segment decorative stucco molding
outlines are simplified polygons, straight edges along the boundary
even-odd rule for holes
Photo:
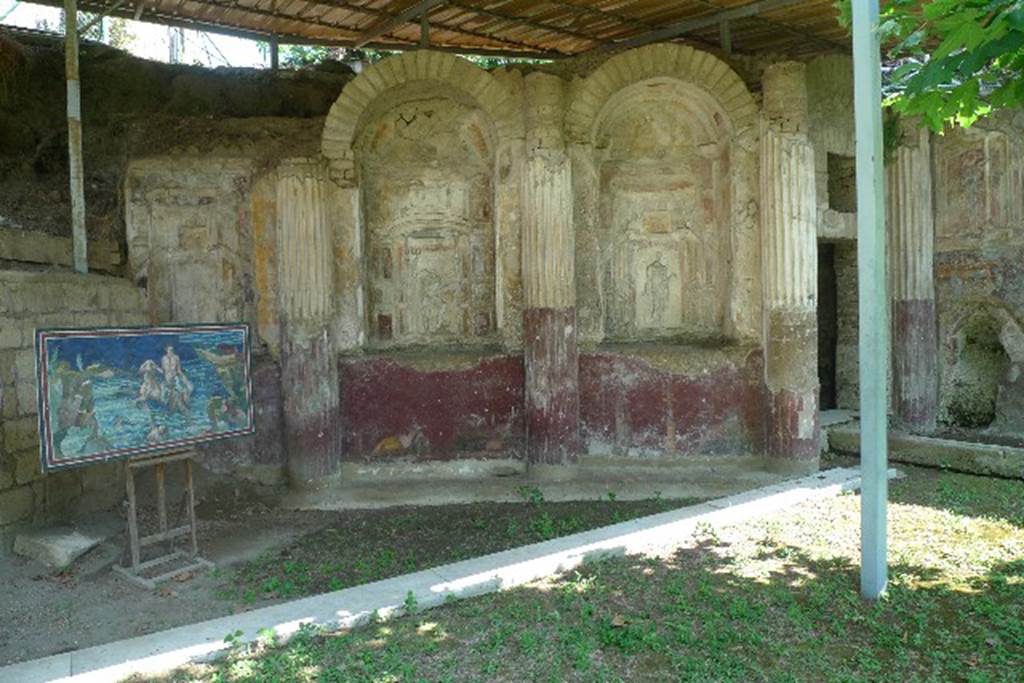
[[[577,89],[566,114],[566,135],[571,142],[584,143],[591,137],[597,120],[606,103],[620,90],[633,84],[653,78],[670,78],[698,87],[711,95],[728,118],[734,132],[754,128],[757,117],[757,106],[743,81],[727,64],[710,54],[685,46],[670,44],[656,44],[625,52],[612,57],[582,82]]]
[[[475,102],[491,119],[500,138],[523,138],[522,108],[510,91],[485,70],[459,57],[444,53],[421,50],[387,58],[370,67],[347,85],[329,112],[324,125],[322,141],[322,152],[336,168],[344,170],[353,168],[353,146],[367,110],[379,97],[396,88],[417,83],[436,83],[439,94],[459,93]]]

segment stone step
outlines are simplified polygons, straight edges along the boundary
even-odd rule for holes
[[[1016,478],[1024,478],[1024,448],[914,435],[891,429],[888,441],[890,461],[936,467],[968,473]],[[860,446],[859,423],[847,423],[827,428],[828,446],[834,452],[859,456]]]

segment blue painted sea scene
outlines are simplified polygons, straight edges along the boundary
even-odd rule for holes
[[[249,360],[248,328],[244,324],[134,329],[57,330],[37,332],[37,358],[40,375],[41,433],[44,465],[48,468],[59,468],[116,458],[183,448],[204,441],[253,432]]]

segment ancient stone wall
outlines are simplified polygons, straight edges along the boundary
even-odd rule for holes
[[[940,388],[939,421],[946,428],[1024,436],[1024,234],[1024,112],[1010,112],[934,139],[935,199],[935,286],[937,290]]]
[[[383,60],[347,85],[324,122],[321,150],[276,162],[242,149],[152,157],[131,163],[126,188],[130,272],[150,287],[153,316],[160,320],[243,319],[253,323],[260,348],[294,379],[282,383],[283,433],[315,452],[302,433],[327,434],[323,426],[335,420],[344,459],[536,456],[538,462],[560,462],[580,451],[650,454],[659,442],[671,453],[759,452],[768,420],[762,390],[762,287],[756,102],[731,68],[707,54],[677,46],[653,46],[611,58],[586,77],[569,82],[554,75],[501,70],[490,73],[452,56],[421,51]],[[622,415],[604,405],[612,394],[673,396],[668,419],[657,401],[638,401]],[[339,354],[336,404],[329,386],[294,389],[331,376],[331,368],[307,366],[327,350]],[[700,394],[720,382],[734,387],[743,400],[706,405]],[[284,168],[322,163],[327,166],[289,190]],[[330,304],[305,311],[309,296]],[[319,262],[328,256],[334,270],[328,278]],[[319,407],[303,413],[312,392]],[[587,345],[576,358],[576,335]],[[531,452],[528,443],[549,443]]]
[[[772,65],[763,72],[761,106],[736,71],[709,54],[678,45],[655,45],[613,56],[580,77],[516,68],[487,71],[457,57],[426,51],[387,58],[334,92],[326,119],[218,119],[198,137],[179,127],[177,142],[132,154],[122,181],[128,278],[147,289],[148,316],[155,322],[245,321],[253,325],[265,440],[231,446],[225,467],[258,469],[261,477],[279,476],[288,450],[307,459],[288,465],[293,481],[325,478],[339,467],[339,460],[493,458],[500,454],[539,463],[567,463],[578,453],[634,455],[759,453],[766,447],[813,463],[816,428],[812,375],[804,366],[813,353],[816,239],[851,240],[849,62],[840,57]],[[852,294],[840,289],[840,353],[850,356]],[[837,264],[843,281],[853,273],[848,249]],[[839,389],[848,404],[853,379]],[[313,118],[328,107],[308,106]]]
[[[900,425],[920,431],[949,430],[996,435],[1024,435],[1022,380],[1024,352],[1024,290],[1019,285],[1024,243],[1024,113],[1010,112],[934,137],[907,121],[890,141],[886,162],[887,218],[893,354],[890,369],[890,410]],[[858,408],[857,351],[856,204],[852,195],[854,155],[851,64],[846,56],[829,56],[812,60],[807,66],[810,136],[815,149],[819,239],[834,242],[838,300],[837,401],[839,408]]]
[[[142,325],[150,321],[146,309],[145,292],[123,279],[99,276],[83,276],[43,270],[0,270],[0,539],[8,525],[24,522],[42,522],[72,514],[104,510],[116,504],[124,495],[122,467],[118,464],[102,464],[59,472],[43,477],[40,466],[34,345],[36,328],[74,326]]]
[[[573,83],[565,123],[573,165],[578,306],[581,339],[587,342],[654,340],[660,337],[752,339],[760,336],[760,261],[756,246],[756,106],[744,83],[728,66],[707,54],[676,46],[659,45],[638,49],[612,58],[586,79]]]

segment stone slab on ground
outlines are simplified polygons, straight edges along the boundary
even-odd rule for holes
[[[82,521],[73,525],[64,525],[43,527],[25,530],[16,535],[13,548],[15,553],[34,560],[50,568],[59,570],[70,566],[75,560],[121,531],[122,523],[116,515],[100,515]]]
[[[683,542],[700,526],[714,527],[748,520],[803,502],[829,497],[860,487],[859,471],[851,468],[837,468],[798,479],[683,508],[411,574],[143,636],[0,668],[0,680],[33,683],[44,681],[105,682],[137,674],[156,674],[193,662],[208,661],[225,655],[229,649],[224,637],[241,630],[240,643],[253,642],[273,632],[276,642],[284,643],[305,625],[329,629],[358,626],[376,616],[384,618],[401,614],[407,604],[414,601],[419,610],[441,605],[450,597],[462,598],[498,591],[566,571],[594,559],[629,553],[668,551]],[[890,469],[889,477],[900,474]]]
[[[993,444],[989,444],[913,435],[902,432],[890,430],[888,439],[889,459],[895,462],[943,468],[971,474],[990,475],[1013,478],[1024,478],[1024,448]],[[837,425],[828,429],[828,441],[830,449],[839,453],[859,455],[860,449],[859,423]]]

